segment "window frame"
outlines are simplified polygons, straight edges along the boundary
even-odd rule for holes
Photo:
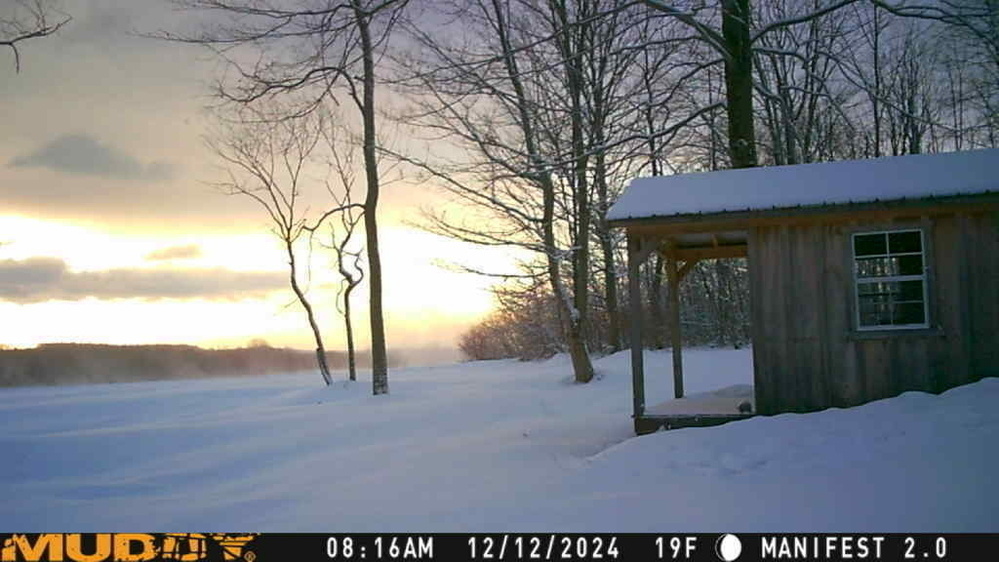
[[[904,227],[895,229],[857,230],[851,233],[849,254],[853,281],[854,326],[856,331],[863,333],[892,331],[925,330],[931,328],[930,291],[929,292],[930,270],[928,261],[929,255],[925,228],[915,227]],[[895,283],[918,280],[922,282],[923,323],[861,325],[860,286],[864,284],[881,283]],[[872,256],[888,258],[894,255],[915,255],[915,252],[902,252],[895,254],[891,253],[888,239],[888,235],[909,232],[918,232],[920,236],[920,251],[922,270],[920,274],[898,275],[875,277],[859,277],[858,257],[856,253],[856,237],[861,236],[884,234],[886,243],[885,253]],[[859,256],[863,258],[871,256]]]

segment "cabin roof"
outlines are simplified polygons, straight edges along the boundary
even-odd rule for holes
[[[612,223],[623,224],[631,221],[705,214],[715,215],[736,212],[768,211],[793,208],[922,199],[998,192],[999,188],[999,148],[972,151],[887,157],[872,159],[739,169],[639,178],[633,180],[606,215]]]

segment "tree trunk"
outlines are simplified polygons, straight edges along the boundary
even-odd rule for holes
[[[373,48],[369,26],[369,14],[362,10],[358,0],[351,1],[362,46],[363,66],[363,88],[361,108],[363,123],[363,150],[367,190],[364,208],[364,221],[369,273],[369,310],[371,335],[372,387],[374,395],[387,394],[389,390],[387,358],[382,299],[382,274],[380,260],[376,214],[379,195],[378,165],[376,151],[376,135],[374,95],[375,91]]]
[[[606,213],[609,206],[609,199],[606,174],[605,156],[603,152],[599,152],[595,157],[595,180],[600,207],[599,236],[603,260],[604,293],[608,326],[607,343],[612,353],[621,350],[621,332],[615,257],[613,239],[610,226],[607,224]]]
[[[616,262],[612,229],[609,225],[606,216],[610,203],[608,184],[606,124],[608,117],[608,97],[610,93],[605,85],[606,63],[608,57],[605,56],[598,61],[597,70],[591,71],[589,82],[590,97],[592,101],[592,109],[590,113],[591,144],[594,148],[593,155],[593,180],[596,192],[598,210],[596,229],[603,260],[604,296],[608,329],[605,344],[612,353],[622,350]],[[601,34],[602,38],[610,38],[605,34]]]
[[[726,47],[725,76],[730,161],[733,168],[755,167],[758,163],[756,150],[754,122],[752,73],[752,55],[749,26],[750,20],[749,0],[722,0],[722,33]]]
[[[347,345],[348,363],[348,376],[350,381],[356,381],[356,358],[352,324],[351,318],[350,295],[354,287],[350,285],[344,293],[344,315]]]
[[[542,190],[543,208],[543,243],[546,255],[548,276],[559,308],[565,319],[564,331],[573,365],[574,374],[576,382],[589,382],[593,377],[593,370],[585,341],[581,337],[578,320],[579,315],[569,298],[561,281],[560,260],[555,241],[554,228],[555,186],[539,152],[527,96],[516,63],[515,52],[510,42],[504,10],[500,0],[492,0],[492,7],[497,21],[496,28],[502,48],[502,55],[507,74],[514,91],[526,150],[531,164],[531,175]]]
[[[589,282],[589,256],[590,212],[588,178],[588,159],[584,138],[584,123],[582,106],[583,82],[581,66],[585,32],[579,29],[580,23],[570,22],[565,0],[553,0],[551,4],[557,17],[559,26],[558,43],[563,66],[566,73],[566,84],[570,100],[570,113],[572,158],[574,167],[572,185],[576,227],[573,237],[572,268],[573,272],[573,298],[576,316],[572,329],[578,331],[575,337],[586,339],[588,334]]]
[[[587,383],[592,380],[594,373],[587,346],[578,325],[570,328],[570,332],[568,340],[568,346],[576,383]]]
[[[315,317],[313,309],[306,296],[299,285],[296,278],[296,260],[292,244],[292,238],[289,234],[284,240],[289,260],[290,276],[290,280],[293,291],[306,312],[309,323],[315,339],[317,361],[321,375],[326,385],[329,386],[332,382],[331,376],[326,359],[326,355],[319,327]]]
[[[559,275],[559,261],[552,251],[547,255],[548,269],[553,291],[561,309],[561,314],[565,321],[564,333],[573,368],[575,382],[580,383],[587,383],[592,380],[594,373],[586,343],[581,327],[579,314],[571,302]],[[547,247],[554,248],[554,234],[551,220],[546,220],[544,235]],[[545,196],[545,206],[547,215],[549,207],[554,208],[554,194],[551,198]]]

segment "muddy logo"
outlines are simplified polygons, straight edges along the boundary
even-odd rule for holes
[[[14,534],[3,538],[0,550],[0,562],[148,562],[161,561],[194,562],[234,561],[255,562],[256,556],[247,546],[258,534],[200,534],[190,533],[144,534],[130,533],[58,534]]]

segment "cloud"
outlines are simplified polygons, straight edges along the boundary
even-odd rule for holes
[[[106,300],[131,298],[148,299],[194,299],[229,300],[261,295],[285,288],[286,274],[276,272],[239,272],[222,269],[117,269],[89,272],[71,272],[62,260],[55,258],[38,257],[25,260],[0,260],[0,299],[18,303],[31,303],[52,300],[81,300],[88,297]]]
[[[61,136],[40,147],[31,153],[11,160],[10,166],[22,168],[43,168],[73,175],[84,175],[129,180],[152,181],[170,180],[174,174],[173,166],[165,162],[153,162],[147,165],[125,152],[110,146],[104,145],[89,135],[77,134]]]
[[[66,264],[60,260],[49,258],[35,258],[24,261],[8,260],[0,261],[0,299],[18,302],[31,302],[33,294],[37,293],[39,288],[57,285],[66,273]]]
[[[166,247],[149,253],[145,258],[148,261],[177,260],[180,259],[192,259],[200,257],[202,255],[200,247],[194,243],[190,245]]]

